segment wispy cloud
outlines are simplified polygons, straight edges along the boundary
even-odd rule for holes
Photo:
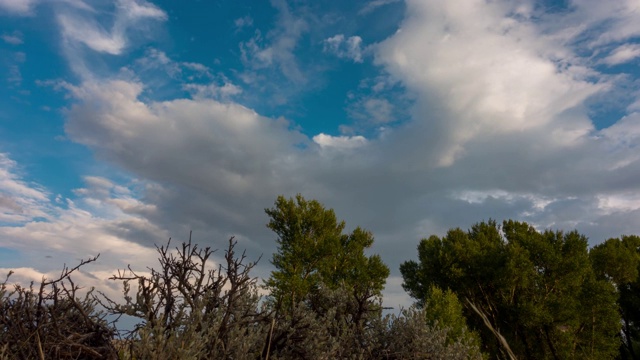
[[[115,10],[109,26],[105,26],[104,14],[91,8],[85,7],[61,5],[57,7],[57,20],[60,27],[67,59],[72,65],[75,72],[82,76],[87,77],[91,76],[90,65],[85,62],[83,52],[87,49],[100,53],[115,55],[121,55],[130,45],[130,34],[135,32],[137,36],[144,35],[147,31],[146,20],[163,21],[167,19],[167,14],[156,6],[144,0],[118,0],[115,4]]]
[[[368,1],[365,6],[360,9],[358,13],[360,15],[365,15],[372,12],[377,9],[383,6],[401,1],[402,0],[371,0],[373,1]]]
[[[21,32],[17,31],[14,32],[10,34],[5,33],[0,37],[7,43],[13,45],[19,45],[23,43],[23,36]]]
[[[396,111],[395,106],[388,100],[384,98],[368,97],[364,97],[350,106],[348,112],[350,116],[367,124],[377,126],[395,121],[402,116],[399,109]]]
[[[357,63],[361,63],[363,59],[362,39],[358,36],[351,36],[347,38],[342,34],[339,34],[324,40],[324,51],[332,53],[341,58],[347,58]]]
[[[252,27],[253,25],[253,19],[251,16],[248,15],[243,17],[234,20],[234,24],[236,27],[236,31],[238,31],[246,27]]]
[[[230,82],[225,82],[221,85],[215,83],[205,84],[207,85],[199,84],[185,84],[182,88],[192,93],[193,98],[211,98],[220,100],[224,101],[228,101],[232,96],[238,95],[242,93],[242,89]]]
[[[603,62],[608,65],[617,65],[629,62],[635,59],[640,57],[640,44],[625,44],[616,48],[612,51],[610,55],[603,59]]]
[[[255,70],[267,68],[274,66],[290,81],[297,84],[301,84],[306,83],[307,79],[304,73],[300,68],[295,52],[298,42],[304,33],[308,32],[309,26],[305,19],[293,13],[285,0],[273,0],[272,4],[278,11],[278,18],[276,28],[268,32],[264,37],[260,31],[256,31],[255,35],[250,40],[240,44],[242,59],[246,66]]]
[[[120,31],[110,32],[102,27],[95,21],[91,19],[84,19],[66,14],[62,14],[58,16],[58,21],[62,28],[65,37],[68,41],[81,43],[87,46],[91,49],[95,51],[116,55],[121,53],[126,44],[124,34]]]
[[[167,241],[167,233],[144,218],[155,211],[154,207],[137,200],[128,188],[114,184],[108,179],[97,177],[85,177],[86,187],[75,191],[77,196],[74,200],[57,197],[53,200],[51,195],[39,185],[25,181],[20,173],[19,165],[6,154],[0,154],[0,248],[13,250],[25,265],[0,268],[1,275],[13,269],[15,276],[10,280],[28,285],[29,281],[40,281],[43,276],[53,278],[63,264],[73,264],[92,256],[101,255],[98,262],[84,269],[78,280],[96,287],[114,296],[119,292],[109,284],[108,277],[129,264],[136,266],[152,265],[155,258],[153,243]],[[129,239],[147,239],[147,243],[133,243]]]
[[[31,15],[35,7],[39,0],[0,0],[0,11],[4,11],[12,15],[25,16]]]
[[[49,200],[49,196],[44,189],[36,185],[25,182],[17,173],[19,170],[16,162],[9,158],[8,154],[4,153],[0,153],[0,210],[1,208],[0,218],[3,223],[11,223],[20,224],[38,218],[49,218],[47,204]]]
[[[67,12],[59,14],[58,20],[62,28],[63,36],[69,41],[74,41],[82,43],[95,51],[116,55],[120,54],[127,45],[127,31],[134,27],[137,21],[145,19],[165,20],[167,17],[166,13],[154,5],[145,1],[125,0],[119,0],[116,5],[117,10],[111,28],[107,29],[103,28],[96,19],[92,17],[90,13]]]

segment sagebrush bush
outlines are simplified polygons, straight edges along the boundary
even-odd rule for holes
[[[237,257],[234,249],[236,242],[231,238],[225,254],[225,261],[216,268],[208,268],[208,261],[214,251],[209,248],[200,248],[189,240],[171,252],[168,244],[158,248],[160,269],[151,269],[150,276],[140,275],[130,268],[113,276],[113,280],[122,281],[125,301],[120,303],[105,296],[102,303],[112,314],[133,316],[141,321],[124,339],[130,344],[120,353],[123,358],[140,359],[252,359],[260,357],[265,343],[269,320],[269,312],[259,304],[257,279],[250,277],[250,270],[255,266],[254,262],[247,262],[244,253]],[[135,296],[131,295],[131,281],[136,285]]]
[[[71,269],[64,267],[60,276],[52,280],[43,279],[37,288],[33,283],[28,287],[7,284],[12,272],[0,285],[0,357],[4,359],[114,359],[118,356],[112,342],[116,330],[105,320],[107,313],[96,310],[98,304],[91,289],[80,298],[79,287],[71,280],[71,274],[84,265],[97,260],[92,258]]]

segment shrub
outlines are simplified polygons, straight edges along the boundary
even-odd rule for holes
[[[70,275],[84,265],[96,261],[96,257],[82,262],[77,266],[70,269],[65,266],[58,278],[51,280],[43,279],[37,288],[32,282],[28,288],[13,284],[13,289],[7,284],[12,272],[7,277],[0,285],[0,357],[6,358],[37,359],[111,359],[118,358],[112,340],[115,330],[105,319],[106,314],[96,310],[97,302],[90,289],[84,296],[79,297],[80,287],[74,284]]]

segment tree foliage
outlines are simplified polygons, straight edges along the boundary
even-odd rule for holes
[[[495,357],[507,357],[510,350],[519,358],[530,359],[590,358],[601,359],[613,357],[617,350],[616,337],[620,329],[615,290],[609,283],[596,277],[589,259],[586,238],[575,231],[567,233],[549,231],[539,232],[525,222],[505,221],[500,228],[495,221],[477,223],[468,231],[452,229],[442,238],[435,236],[422,240],[418,247],[419,262],[407,261],[401,267],[405,289],[423,306],[432,286],[453,290],[467,304],[465,314],[471,326],[480,332],[484,349]],[[500,340],[501,335],[505,338],[509,349]]]
[[[342,234],[345,226],[344,221],[338,222],[333,209],[326,209],[316,200],[307,201],[299,194],[294,198],[287,199],[282,196],[278,197],[273,208],[265,210],[270,219],[267,226],[277,234],[278,251],[273,256],[272,263],[276,269],[266,282],[266,286],[271,292],[271,296],[283,306],[290,308],[301,302],[320,312],[327,305],[318,294],[318,289],[346,289],[352,294],[355,302],[354,318],[362,318],[366,312],[371,310],[376,297],[380,297],[390,271],[378,255],[367,256],[364,251],[371,247],[374,241],[371,233],[358,227],[349,234]]]
[[[481,342],[478,333],[469,329],[464,313],[464,308],[457,295],[449,289],[443,290],[433,284],[424,300],[423,310],[427,325],[434,327],[446,328],[447,332],[447,342],[452,343],[459,341],[475,346],[479,349]]]
[[[622,325],[620,354],[622,359],[640,359],[640,240],[639,236],[623,236],[619,239],[614,237],[601,244],[596,246],[591,250],[590,255],[594,268],[599,279],[610,282],[616,288],[618,295],[618,303]]]

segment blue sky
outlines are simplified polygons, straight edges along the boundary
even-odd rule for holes
[[[0,0],[0,271],[16,267],[16,281],[37,280],[78,259],[101,253],[100,262],[81,274],[87,283],[117,292],[105,278],[130,263],[140,269],[154,262],[153,244],[171,237],[182,240],[192,229],[198,242],[220,248],[232,234],[254,256],[266,254],[255,275],[266,276],[271,269],[267,260],[275,249],[274,235],[266,229],[263,209],[272,205],[277,195],[302,194],[335,209],[350,227],[363,226],[376,235],[375,249],[393,270],[386,292],[388,305],[407,304],[398,271],[400,262],[413,258],[420,238],[490,218],[526,220],[540,229],[576,229],[589,236],[591,245],[622,234],[640,234],[640,4],[637,0],[511,1],[466,0],[290,1]]]

